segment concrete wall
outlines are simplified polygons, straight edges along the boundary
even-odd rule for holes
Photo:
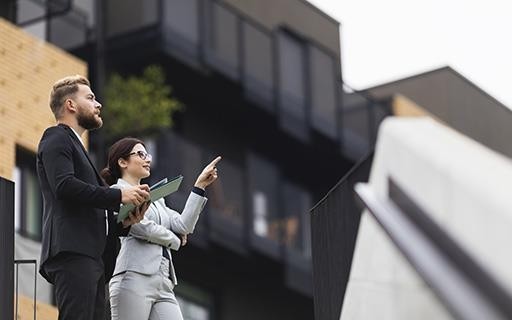
[[[388,199],[388,177],[392,178],[414,201],[425,212],[451,236],[476,262],[490,273],[507,291],[512,292],[512,274],[510,270],[512,255],[510,248],[512,241],[512,199],[509,194],[512,189],[512,162],[507,158],[491,150],[447,127],[427,118],[406,119],[402,118],[388,118],[381,127],[370,178],[370,186],[379,199]],[[448,313],[370,215],[364,213],[361,220],[349,283],[342,312],[341,319],[452,319]]]

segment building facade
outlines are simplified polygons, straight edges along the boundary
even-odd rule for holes
[[[371,149],[378,121],[387,112],[369,102],[361,106],[344,104],[340,60],[339,23],[305,1],[300,0],[272,1],[163,0],[129,1],[112,0],[108,1],[88,0],[41,3],[33,0],[20,0],[8,14],[24,30],[70,53],[86,62],[94,90],[100,98],[108,73],[117,72],[125,75],[136,74],[152,63],[164,68],[175,97],[185,105],[185,110],[176,116],[173,129],[145,139],[154,159],[152,176],[156,180],[164,176],[185,175],[181,191],[166,199],[171,207],[181,210],[188,192],[201,168],[218,154],[224,156],[219,168],[221,177],[208,191],[208,204],[188,245],[176,254],[175,263],[180,281],[176,289],[186,319],[313,319],[313,298],[309,210],[354,163]],[[107,148],[100,135],[92,134],[90,147],[100,169]],[[15,153],[21,167],[30,167],[34,148]],[[32,194],[36,197],[37,191],[20,191],[16,194]],[[45,107],[47,97],[41,97],[38,104]],[[33,239],[40,237],[40,228],[34,231]],[[51,61],[49,66],[41,65],[40,71],[53,67]],[[21,211],[19,221],[28,220]],[[51,123],[45,123],[37,128],[41,130]]]

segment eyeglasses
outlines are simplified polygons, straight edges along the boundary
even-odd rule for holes
[[[140,151],[133,152],[128,155],[135,155],[135,154],[139,156],[142,160],[146,160],[151,161],[152,159],[152,155],[143,151],[140,150]]]

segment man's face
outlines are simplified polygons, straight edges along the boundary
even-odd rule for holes
[[[90,87],[85,85],[79,84],[79,89],[72,100],[76,103],[77,107],[77,120],[79,125],[83,128],[87,130],[92,130],[97,129],[101,127],[103,123],[102,119],[100,115],[101,104],[97,101],[96,102],[95,96]]]

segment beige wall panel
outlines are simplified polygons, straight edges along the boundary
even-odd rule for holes
[[[3,19],[0,19],[0,154],[0,176],[11,180],[16,158],[15,151],[17,145],[34,152],[36,151],[38,142],[43,132],[46,128],[55,124],[55,120],[48,105],[49,92],[54,82],[62,77],[73,74],[87,75],[87,66],[84,62],[54,46],[32,36]]]

